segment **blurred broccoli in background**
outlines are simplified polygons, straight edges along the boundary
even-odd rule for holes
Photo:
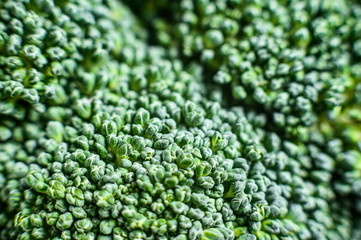
[[[308,240],[361,240],[361,52],[361,5],[352,0],[182,0],[178,1],[162,0],[0,0],[0,207],[0,239],[105,240],[147,239],[174,240]]]

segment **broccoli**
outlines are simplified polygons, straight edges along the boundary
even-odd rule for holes
[[[207,71],[209,81],[222,86],[226,92],[232,92],[228,105],[242,105],[267,113],[269,120],[273,124],[270,130],[283,131],[292,137],[296,137],[310,126],[318,122],[318,117],[332,114],[333,110],[348,104],[343,94],[356,86],[351,68],[358,68],[357,60],[360,56],[360,5],[348,0],[335,1],[331,0],[264,1],[258,0],[212,1],[206,0],[154,1],[148,0],[148,8],[136,8],[137,1],[129,1],[153,31],[151,41],[164,46],[177,48],[185,61],[200,61]]]
[[[230,0],[133,1],[101,0],[0,0],[0,206],[0,239],[39,240],[51,239],[102,240],[121,239],[222,240],[361,239],[361,187],[361,109],[360,34],[361,6],[351,0],[331,1],[296,0],[292,1]]]

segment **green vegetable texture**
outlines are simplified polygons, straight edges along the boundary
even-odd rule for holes
[[[361,4],[352,0],[141,0],[0,0],[0,240],[97,240],[189,240],[361,240],[361,47]]]

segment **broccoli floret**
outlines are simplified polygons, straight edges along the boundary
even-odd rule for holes
[[[16,236],[34,237],[35,232],[42,235],[38,239],[59,237],[65,232],[75,239],[110,236],[114,238],[135,234],[150,235],[157,237],[176,238],[184,235],[189,239],[213,239],[221,236],[225,239],[233,239],[240,236],[239,229],[259,235],[275,234],[282,236],[290,236],[298,231],[297,223],[287,220],[287,201],[281,195],[281,188],[276,182],[265,175],[266,169],[262,162],[266,153],[250,124],[240,109],[229,111],[221,108],[217,103],[205,101],[198,103],[181,98],[173,100],[171,96],[160,99],[156,95],[144,97],[153,102],[147,106],[137,98],[130,100],[122,96],[114,96],[114,103],[106,103],[106,96],[100,95],[90,100],[88,104],[90,116],[83,114],[85,100],[81,99],[72,108],[73,116],[64,123],[49,121],[43,137],[35,154],[33,165],[26,174],[24,185],[9,186],[10,182],[4,187],[13,189],[24,203],[17,206],[19,212],[15,219]],[[285,228],[282,232],[266,227],[271,218],[279,228]],[[52,149],[46,149],[50,141],[55,145]],[[41,165],[46,155],[46,164]],[[158,110],[164,106],[164,113]],[[114,232],[118,227],[122,232]],[[9,195],[4,199],[12,199]]]
[[[361,189],[361,169],[360,88],[360,33],[361,7],[354,1],[316,1],[202,0],[162,1],[68,0],[0,0],[0,206],[0,239],[148,239],[193,240],[360,239]]]
[[[134,18],[126,8],[114,1],[37,1],[5,0],[0,2],[1,14],[0,33],[0,81],[1,113],[22,119],[26,117],[25,109],[28,105],[43,102],[53,105],[65,105],[70,103],[66,88],[73,84],[82,90],[84,94],[93,94],[94,90],[105,84],[100,70],[104,65],[104,61],[114,54],[119,54],[119,51],[135,36],[131,32],[137,28]]]
[[[166,2],[149,0],[145,8],[138,8],[138,1],[129,1],[129,3],[152,31],[150,41],[168,47],[177,47],[184,62],[196,61],[201,63],[207,73],[207,81],[221,86],[225,94],[226,105],[241,105],[267,113],[270,124],[270,130],[276,130],[296,139],[301,132],[308,131],[308,127],[317,123],[320,116],[324,116],[343,105],[346,100],[343,93],[353,85],[348,68],[356,62],[351,55],[359,56],[359,46],[359,5],[345,1],[310,1],[306,0],[292,1],[280,1],[276,0],[266,1],[231,1],[187,0]]]

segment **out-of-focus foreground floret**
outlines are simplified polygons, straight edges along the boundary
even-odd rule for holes
[[[114,0],[16,0],[0,1],[0,145],[0,239],[105,240],[147,239],[194,240],[273,240],[310,239],[329,240],[360,239],[361,232],[355,212],[361,213],[361,148],[360,109],[359,37],[360,7],[347,1],[150,1],[143,1],[141,10],[138,1],[128,2],[138,18],[123,4]]]

